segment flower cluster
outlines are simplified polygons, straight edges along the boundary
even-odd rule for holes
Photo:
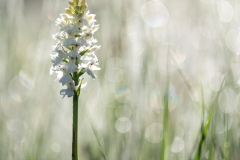
[[[99,25],[96,25],[95,15],[88,12],[86,1],[84,0],[75,0],[73,1],[69,0],[69,8],[65,9],[66,13],[60,14],[60,18],[57,18],[56,23],[60,31],[51,37],[59,42],[53,47],[54,54],[51,54],[51,61],[53,65],[50,69],[50,74],[57,73],[57,80],[63,85],[67,86],[67,89],[62,89],[60,92],[61,95],[70,97],[74,95],[75,91],[82,87],[86,85],[81,85],[82,81],[83,80],[79,77],[86,72],[89,75],[94,79],[97,77],[93,72],[93,70],[101,70],[97,66],[99,62],[94,52],[100,49],[100,46],[94,44],[98,41],[92,35],[99,29]]]

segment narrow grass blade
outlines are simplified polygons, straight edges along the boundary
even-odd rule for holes
[[[211,137],[210,148],[208,156],[208,159],[211,160],[214,158],[213,155],[214,151],[213,153],[214,149],[214,130],[212,127],[211,133]],[[212,125],[215,125],[213,123],[212,121]]]
[[[198,145],[198,149],[195,157],[197,157],[194,159],[199,160],[200,160],[202,148],[203,147],[203,143],[205,139],[205,137],[203,137],[204,133],[204,118],[205,106],[203,90],[202,85],[201,87],[201,95],[202,99],[201,106],[201,118],[202,122],[201,127],[201,135],[202,135],[200,143]]]
[[[168,143],[168,115],[169,117],[168,113],[169,97],[169,83],[170,79],[168,74],[167,74],[166,84],[166,87],[164,97],[164,105],[163,122],[163,128],[164,126],[163,133],[163,137],[161,151],[160,153],[162,153],[161,156],[161,160],[163,160],[167,159],[166,150]],[[167,61],[167,73],[169,72],[168,71],[169,56],[168,54]]]
[[[161,155],[162,159],[161,157],[162,160],[166,159],[166,150],[168,142],[168,87],[164,96],[164,107],[163,122],[164,129],[163,132],[163,138],[164,136],[162,143],[162,157]]]
[[[213,102],[213,103],[210,108],[210,112],[206,123],[204,127],[202,125],[201,133],[201,137],[198,147],[195,157],[195,160],[200,160],[201,158],[201,151],[205,141],[207,134],[209,130],[210,124],[211,124],[214,111],[217,104],[217,101],[222,88],[224,83],[224,78],[223,78],[220,88]]]
[[[104,159],[107,160],[105,152],[101,150],[101,146],[99,137],[95,126],[91,117],[90,112],[89,114],[88,110],[86,110],[87,112],[87,116],[92,129],[96,139],[99,146],[99,148]]]
[[[223,144],[224,152],[224,159],[227,160],[229,159],[229,151],[228,147],[229,149],[228,142],[228,115],[226,114],[224,114],[224,128],[226,125],[226,129],[227,128],[225,133],[224,134],[224,146]]]

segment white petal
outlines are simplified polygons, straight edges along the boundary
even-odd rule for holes
[[[76,71],[77,69],[77,65],[75,63],[69,62],[70,63],[66,63],[65,65],[67,68],[68,73],[71,73]]]
[[[71,37],[69,38],[68,38],[64,41],[63,42],[63,46],[69,46],[73,44],[75,44],[75,38]]]
[[[86,71],[88,75],[89,75],[93,78],[91,79],[96,79],[98,77],[91,71],[93,70],[87,69]]]
[[[57,71],[55,72],[59,75],[57,75],[58,79],[61,79],[63,76],[64,75],[62,71]]]
[[[97,46],[98,45],[94,45],[94,46],[90,48],[90,52],[92,52],[96,51],[100,49],[101,45]]]
[[[72,77],[68,74],[67,74],[63,76],[59,79],[60,84],[61,82],[62,84],[63,85],[64,85],[71,80],[72,80]]]
[[[68,97],[72,97],[74,95],[74,91],[70,89],[63,89],[61,90],[60,91],[60,95],[63,95],[62,99],[63,98],[67,95]]]
[[[93,58],[84,54],[84,56],[81,56],[81,60],[89,61],[93,59]]]
[[[53,64],[53,66],[55,66],[61,63],[64,57],[65,59],[65,56],[57,54],[55,55],[50,54],[52,55],[50,55],[51,57],[51,61]]]
[[[91,65],[90,69],[93,70],[101,70],[101,68],[100,68],[95,65]]]
[[[82,82],[81,88],[82,88],[86,87],[87,83],[87,82],[83,83]]]
[[[50,70],[50,74],[51,76],[54,72],[54,68],[55,67],[51,66]]]
[[[87,46],[87,45],[86,41],[82,38],[77,38],[76,41],[79,46]]]

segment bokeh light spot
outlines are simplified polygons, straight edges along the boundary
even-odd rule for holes
[[[15,140],[13,141],[20,142],[21,142],[25,140],[27,136],[28,132],[28,126],[25,122],[20,119],[11,119],[6,122],[6,126],[8,131],[9,136]]]
[[[53,151],[57,153],[61,151],[61,145],[58,143],[54,142],[53,144],[52,142],[51,148]]]
[[[186,54],[181,51],[179,47],[175,46],[177,47],[171,47],[169,50],[177,64],[179,65],[183,63],[184,62],[186,58]],[[172,63],[174,64],[174,60]]]
[[[148,26],[152,27],[156,27],[165,26],[163,25],[167,24],[169,17],[169,12],[168,10],[163,3],[157,0],[149,0],[151,1],[147,1],[141,8],[141,16],[144,21]]]
[[[27,88],[29,89],[33,89],[34,88],[34,84],[36,77],[36,73],[33,69],[33,65],[29,64],[27,64],[23,66],[19,73],[19,79],[22,85]]]
[[[202,3],[211,4],[215,2],[215,0],[200,0]]]
[[[236,112],[240,115],[240,94],[238,94],[235,99],[234,103]]]
[[[8,88],[10,96],[15,100],[19,102],[23,102],[27,100],[30,97],[32,90],[29,89],[22,85],[20,81],[19,76],[15,76],[10,82]]]
[[[106,67],[109,68],[113,68],[111,67],[118,68],[122,68],[122,59],[117,57],[111,57],[113,58],[109,58],[106,62]]]
[[[231,29],[227,32],[226,36],[225,40],[226,40],[227,47],[233,52],[237,54],[240,54],[240,31],[236,29]]]
[[[184,142],[182,138],[178,137],[174,137],[173,143],[171,145],[171,149],[170,147],[171,152],[177,153],[182,151],[184,148]]]
[[[178,96],[174,86],[171,84],[170,83],[168,95],[169,106],[169,110],[170,112],[174,110],[176,107],[178,103]]]
[[[227,131],[231,129],[233,125],[233,119],[232,117],[228,117],[228,119],[226,119],[225,115],[227,114],[221,113],[218,115],[218,120],[217,122],[219,123],[215,123],[215,128],[216,128],[215,132],[218,134],[222,134]]]
[[[158,102],[158,98],[156,92],[157,91],[152,91],[150,95],[150,105],[153,110],[160,112],[160,111],[158,110],[163,108],[162,105],[161,106]]]
[[[227,23],[231,21],[233,19],[234,13],[232,5],[227,1],[225,0],[218,0],[217,2],[216,0],[217,6],[217,8],[220,21],[223,22]]]
[[[130,99],[131,101],[131,92],[128,88],[124,88],[119,90],[115,93],[115,97],[118,102],[125,103],[129,101]]]
[[[114,82],[118,83],[116,82],[121,82],[123,78],[123,70],[118,68],[106,68],[106,70],[104,76],[109,82]]]
[[[115,127],[118,132],[122,133],[126,133],[130,131],[132,127],[132,123],[131,120],[126,117],[122,117],[118,119],[115,123]]]
[[[234,10],[234,17],[235,23],[236,21],[239,25],[240,21],[240,4],[236,4],[238,5],[235,5]]]
[[[11,97],[8,93],[4,93],[6,94],[2,94],[1,99],[1,105],[3,110],[2,110],[6,116],[10,117],[15,116],[16,111],[18,113],[19,113],[18,109],[20,108],[21,104],[21,102],[16,101],[13,99]]]
[[[211,75],[210,75],[208,83],[209,84],[209,88],[213,91],[217,91],[216,92],[220,89],[223,78],[223,75],[222,74],[218,72],[215,72]]]
[[[230,88],[227,88],[223,90],[220,94],[218,99],[218,103],[220,108],[222,112],[227,113],[228,113],[232,112],[235,108],[235,102],[236,92]]]
[[[148,142],[153,143],[159,143],[163,138],[163,125],[159,123],[153,123],[147,127],[145,131],[145,137]]]
[[[115,114],[116,118],[126,117],[129,118],[131,117],[132,111],[130,107],[129,109],[129,107],[125,105],[123,105],[119,106],[115,111]]]

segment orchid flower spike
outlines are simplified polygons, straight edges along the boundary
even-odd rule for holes
[[[53,48],[53,54],[50,55],[52,64],[52,66],[50,69],[50,74],[57,73],[57,79],[63,86],[67,86],[67,88],[60,91],[61,95],[69,97],[72,97],[75,93],[82,80],[79,80],[80,76],[86,73],[94,79],[98,77],[92,72],[95,70],[99,70],[101,69],[97,66],[99,62],[96,55],[95,56],[95,51],[99,50],[101,46],[95,44],[98,42],[94,37],[94,33],[99,29],[99,25],[96,24],[95,15],[90,13],[85,0],[69,0],[69,8],[65,8],[65,13],[60,14],[60,17],[55,20],[56,24],[59,28],[59,31],[51,36],[58,42]],[[82,83],[81,88],[87,84],[88,83]]]

